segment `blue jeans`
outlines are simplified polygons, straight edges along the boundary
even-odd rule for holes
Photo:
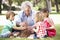
[[[35,31],[34,33],[34,39],[38,38],[37,37],[37,35]]]
[[[0,35],[0,38],[6,38],[10,36],[10,32],[9,31]]]

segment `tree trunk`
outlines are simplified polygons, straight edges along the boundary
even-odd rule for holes
[[[12,5],[11,7],[12,1],[13,0],[7,0],[9,1],[10,9],[8,10],[12,10],[11,9]]]
[[[2,0],[0,0],[0,15],[2,10],[1,8]]]
[[[37,3],[37,0],[33,0],[33,6],[34,8]]]
[[[33,4],[34,8],[36,4],[37,5],[41,0],[33,0]]]
[[[51,11],[51,0],[46,0],[46,7],[48,10],[50,14]]]
[[[35,7],[35,0],[33,0],[33,7]]]
[[[58,13],[59,11],[58,2],[59,1],[55,0],[56,10]]]

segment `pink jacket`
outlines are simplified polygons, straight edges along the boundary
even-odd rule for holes
[[[47,35],[50,37],[52,37],[56,35],[56,30],[54,29],[48,29],[47,31]],[[46,28],[48,28],[52,26],[48,21],[48,19],[47,17],[44,21],[45,25],[46,23]],[[51,20],[53,23],[52,19]]]

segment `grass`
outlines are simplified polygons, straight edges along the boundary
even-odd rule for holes
[[[55,26],[57,33],[55,37],[54,37],[50,39],[53,40],[60,40],[60,24],[56,24]],[[31,40],[33,39],[21,38],[0,38],[0,40]],[[3,27],[1,25],[0,28],[0,33]],[[50,38],[44,38],[44,40],[49,40]],[[37,39],[36,38],[36,40],[37,40]]]
[[[55,12],[51,12],[50,14],[60,14],[60,11],[59,13]]]

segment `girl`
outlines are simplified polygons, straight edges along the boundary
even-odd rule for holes
[[[44,19],[41,13],[39,12],[37,12],[35,16],[35,25],[33,26],[33,30],[36,32],[37,38],[43,38],[46,34],[46,30],[45,25],[43,21]]]
[[[8,12],[7,12],[6,17],[7,21],[6,24],[5,24],[1,34],[0,37],[9,37],[13,35],[12,32],[12,28],[16,30],[22,30],[27,28],[23,27],[14,27],[13,22],[12,22],[14,19],[15,13],[10,11]]]
[[[47,9],[45,8],[46,9],[42,9],[43,14],[44,18],[44,21],[46,25],[47,33],[48,37],[52,37],[56,35],[55,25],[54,24],[52,19],[50,17],[49,19],[49,14]]]

